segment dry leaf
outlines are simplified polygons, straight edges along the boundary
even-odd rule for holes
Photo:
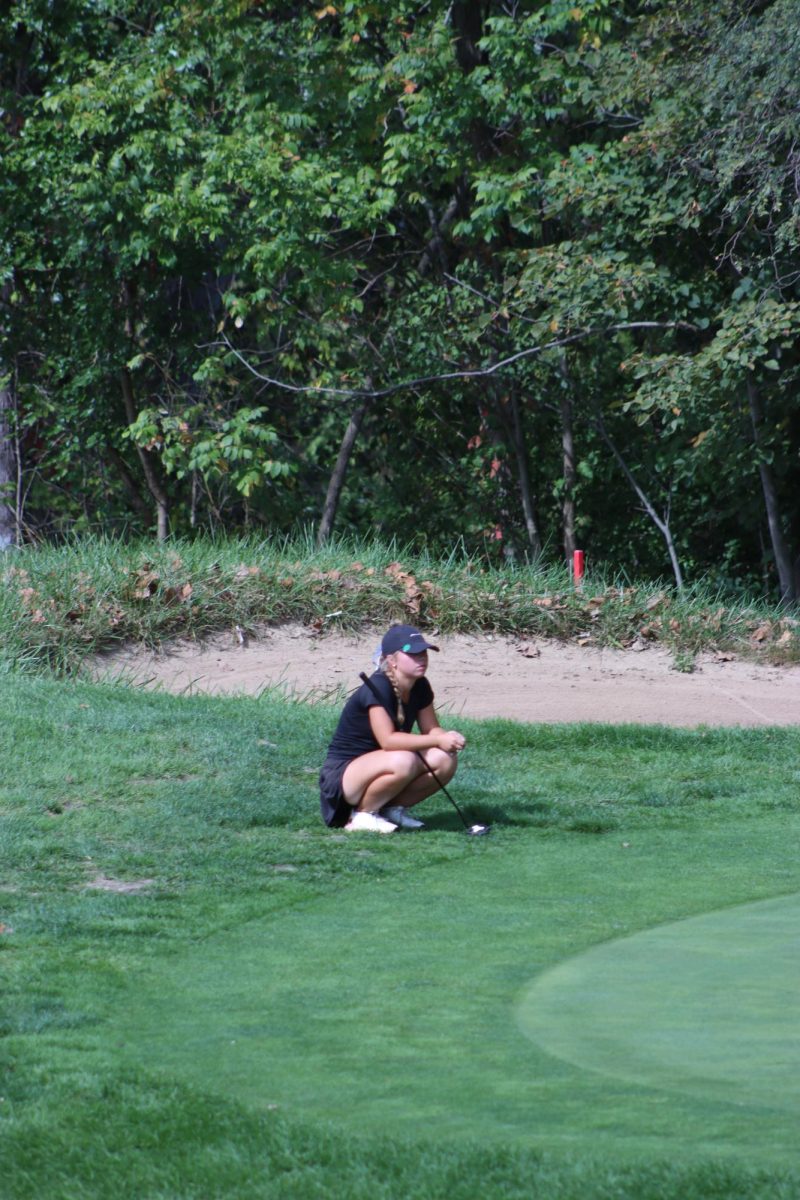
[[[541,652],[539,648],[530,643],[519,643],[515,648],[519,654],[527,658],[536,658],[540,656]]]

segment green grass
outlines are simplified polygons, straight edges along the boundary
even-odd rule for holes
[[[794,1125],[800,1112],[800,1044],[796,1036],[796,1000],[800,990],[800,894],[796,893],[702,914],[598,945],[537,975],[518,1006],[519,1026],[540,1046],[568,1062],[619,1079],[706,1100],[712,1098],[746,1108],[771,1109],[769,1139],[774,1150],[780,1125]],[[746,1144],[755,1127],[748,1118],[745,1137],[736,1139],[737,1150],[747,1153]],[[703,1121],[703,1138],[711,1139],[710,1121]],[[791,1132],[784,1151],[793,1152],[794,1136]],[[591,1014],[588,1020],[586,997],[591,995]]]
[[[0,931],[2,1200],[103,1200],[118,1191],[142,1198],[277,1197],[541,1197],[547,1200],[696,1200],[800,1196],[792,1113],[752,1096],[683,1091],[655,1077],[642,1082],[549,1051],[525,1028],[524,999],[560,965],[715,911],[798,893],[798,731],[518,726],[508,721],[473,724],[455,789],[464,809],[495,826],[489,839],[467,839],[447,801],[429,802],[426,833],[375,839],[327,831],[319,820],[315,777],[336,713],[267,693],[258,699],[185,698],[8,674],[0,679],[0,751],[7,768],[0,783]],[[111,880],[140,890],[109,891]]]
[[[60,547],[26,548],[4,556],[0,581],[0,669],[54,670],[67,676],[79,672],[88,654],[130,641],[156,646],[173,637],[200,638],[239,626],[246,631],[288,621],[304,622],[319,631],[406,620],[445,632],[484,630],[523,637],[537,636],[576,640],[581,644],[623,647],[637,642],[662,645],[672,652],[677,670],[688,671],[700,651],[733,652],[775,663],[800,661],[800,623],[784,610],[758,601],[726,601],[699,585],[680,594],[656,583],[630,585],[596,570],[589,572],[582,590],[572,588],[567,570],[558,564],[500,568],[454,553],[445,563],[391,544],[335,542],[320,550],[308,541],[237,539],[128,543],[88,537]]]

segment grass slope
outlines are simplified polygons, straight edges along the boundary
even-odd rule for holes
[[[336,627],[351,629],[403,620],[447,633],[485,630],[513,636],[573,639],[582,645],[615,646],[658,643],[672,652],[676,668],[690,671],[698,651],[726,652],[774,663],[800,662],[800,622],[783,608],[752,599],[723,597],[699,585],[681,592],[657,582],[630,584],[593,566],[582,589],[574,589],[565,566],[540,563],[501,567],[455,552],[446,562],[393,544],[333,542],[321,548],[306,540],[209,539],[127,542],[87,537],[59,547],[27,547],[4,557],[0,574],[0,671],[10,664],[31,670],[52,669],[66,675],[78,673],[88,654],[130,641],[156,646],[173,637],[199,638],[238,627],[244,635],[260,626],[296,621],[319,631]]]
[[[9,770],[0,783],[0,924],[3,1198],[105,1198],[121,1187],[136,1197],[466,1197],[629,1198],[797,1197],[800,1179],[785,1114],[614,1079],[549,1055],[519,1029],[515,1008],[538,974],[589,948],[702,912],[798,892],[797,732],[525,727],[502,721],[475,725],[456,786],[465,809],[497,826],[490,839],[467,840],[446,803],[431,804],[427,833],[376,840],[333,834],[318,821],[315,776],[335,714],[266,695],[257,700],[184,698],[10,676],[0,679],[0,749]]]

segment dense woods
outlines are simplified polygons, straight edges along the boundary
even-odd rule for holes
[[[499,559],[560,558],[575,547],[630,573],[753,588],[793,603],[800,587],[800,414],[797,403],[800,319],[800,24],[797,1],[441,0],[321,4],[226,0],[154,4],[132,0],[17,0],[0,16],[0,546],[96,528],[127,533],[315,529],[320,540],[346,530],[443,550],[460,543]]]

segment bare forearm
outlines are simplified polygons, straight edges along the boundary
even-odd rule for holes
[[[403,733],[398,731],[390,733],[382,742],[381,748],[385,750],[402,750],[421,751],[439,746],[442,731],[439,727],[424,734]]]

